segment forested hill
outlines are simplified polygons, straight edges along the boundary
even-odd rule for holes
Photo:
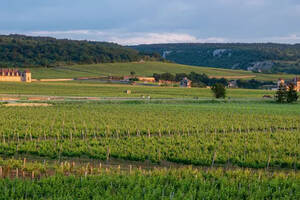
[[[160,59],[158,58],[154,58],[155,55],[150,55],[140,54],[138,51],[112,43],[85,41],[81,41],[62,39],[58,39],[47,37],[34,37],[19,35],[0,35],[0,67],[23,67],[34,66],[53,66],[71,64],[88,64],[99,63],[122,62],[138,61],[142,59]]]
[[[135,49],[141,52],[156,52],[168,60],[173,61],[177,63],[190,65],[215,67],[231,69],[242,69],[257,72],[269,72],[274,73],[278,72],[295,73],[300,74],[300,44],[291,45],[285,44],[277,44],[269,43],[261,44],[257,43],[251,44],[246,43],[220,44],[194,44],[185,43],[183,44],[162,44],[146,45],[132,46],[131,48]]]

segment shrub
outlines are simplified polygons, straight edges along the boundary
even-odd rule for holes
[[[226,96],[226,90],[224,85],[220,83],[215,83],[217,84],[213,85],[211,89],[214,94],[215,97],[218,98],[225,98]]]

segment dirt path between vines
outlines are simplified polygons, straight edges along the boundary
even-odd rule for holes
[[[77,166],[90,166],[96,168],[100,166],[103,168],[114,169],[119,169],[123,171],[128,171],[131,169],[141,169],[145,170],[164,169],[164,168],[169,169],[178,169],[184,167],[190,167],[194,169],[206,170],[214,168],[221,168],[224,170],[240,169],[261,170],[267,170],[268,172],[272,172],[279,171],[284,172],[295,171],[295,169],[289,168],[271,167],[267,168],[258,168],[260,169],[255,168],[243,167],[237,166],[230,163],[222,164],[212,164],[211,166],[195,165],[190,164],[178,163],[167,161],[160,161],[160,163],[154,163],[148,160],[144,161],[135,161],[112,158],[108,160],[103,160],[87,158],[80,158],[76,157],[72,158],[68,157],[62,157],[58,159],[51,159],[47,157],[43,157],[28,155],[15,155],[13,158],[15,159],[24,160],[24,158],[29,162],[33,162],[46,163],[52,165],[64,163],[66,162],[75,164]],[[8,157],[3,159],[10,159]]]

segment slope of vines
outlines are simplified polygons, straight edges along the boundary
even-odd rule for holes
[[[202,166],[227,165],[234,165],[242,167],[261,168],[267,168],[271,167],[296,169],[300,169],[300,130],[299,105],[285,105],[283,110],[280,105],[272,104],[246,103],[231,103],[177,104],[173,105],[165,104],[119,104],[71,103],[69,104],[57,104],[51,107],[41,108],[1,108],[1,116],[0,137],[2,141],[0,145],[0,153],[5,156],[12,156],[17,154],[32,155],[51,158],[72,157],[86,157],[104,160],[115,158],[142,161],[149,160],[157,164],[164,160],[183,164],[192,164]]]

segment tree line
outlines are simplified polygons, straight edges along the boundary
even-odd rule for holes
[[[80,64],[112,63],[113,62],[128,62],[144,60],[160,60],[161,58],[159,54],[155,53],[141,53],[135,50],[121,46],[117,44],[105,42],[84,41],[80,41],[64,39],[57,39],[49,37],[33,37],[21,35],[0,35],[0,67],[31,67],[38,66],[49,67],[61,65]]]
[[[218,78],[212,78],[208,77],[205,73],[201,74],[193,72],[189,73],[190,74],[182,73],[173,74],[166,72],[168,73],[157,74],[159,73],[154,73],[153,76],[154,77],[156,81],[162,80],[167,81],[172,81],[177,82],[181,81],[185,77],[192,81],[192,86],[195,87],[202,87],[211,86],[217,83],[220,83],[226,86],[228,85],[228,80],[224,78],[216,79]]]

